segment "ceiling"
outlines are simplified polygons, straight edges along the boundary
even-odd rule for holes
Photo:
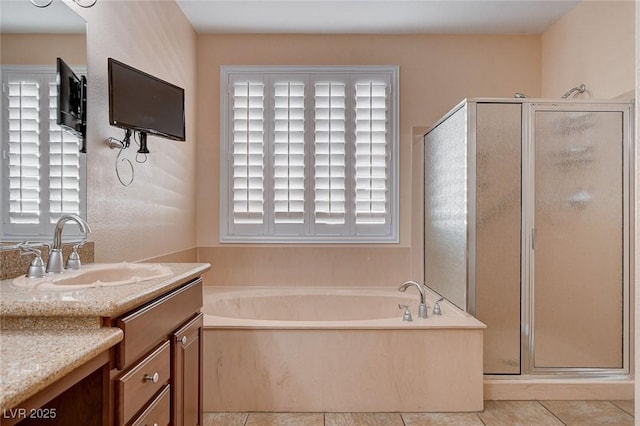
[[[540,34],[581,0],[279,0],[177,0],[178,4],[198,33],[342,33],[346,34],[371,33],[403,34],[412,33],[497,34]]]
[[[58,0],[53,1],[51,5],[45,8],[40,8],[36,7],[27,0],[0,0],[0,28],[3,33],[72,33],[77,34],[86,32],[86,24],[84,20],[69,7]],[[39,4],[46,4],[45,0],[34,0]]]
[[[410,33],[498,34],[540,34],[581,0],[275,0],[175,0],[198,33],[306,33],[325,34],[336,33],[347,34],[370,33],[405,34]],[[27,0],[0,0],[0,26],[3,32],[84,32],[84,24],[73,11],[59,0],[55,0],[51,6],[44,9],[38,9]]]

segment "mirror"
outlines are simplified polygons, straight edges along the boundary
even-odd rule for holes
[[[62,213],[77,213],[86,218],[86,167],[85,154],[78,154],[74,147],[80,143],[78,137],[57,127],[57,112],[56,58],[62,58],[77,75],[87,75],[87,59],[86,22],[73,10],[61,0],[54,0],[48,7],[38,8],[27,0],[1,0],[0,5],[0,28],[2,40],[0,48],[0,62],[3,87],[1,118],[3,162],[1,167],[2,191],[0,198],[2,209],[2,231],[0,241],[40,240],[48,242],[53,234],[53,226]],[[38,94],[33,96],[35,107],[30,110],[24,107],[27,90],[35,90]],[[19,161],[6,159],[16,150],[16,146],[20,146],[21,156]],[[32,161],[21,153],[29,148],[35,151]],[[30,122],[23,118],[28,113],[38,115]],[[21,93],[17,97],[10,94],[12,87]],[[36,185],[39,189],[36,195],[28,195]],[[14,107],[16,99],[20,99],[20,108]],[[21,119],[18,125],[15,117],[18,113]],[[21,187],[15,190],[17,181]],[[23,82],[31,83],[28,88]]]

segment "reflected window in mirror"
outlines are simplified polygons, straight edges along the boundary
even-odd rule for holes
[[[85,155],[80,153],[81,138],[61,128],[57,123],[58,94],[55,66],[2,66],[2,174],[2,200],[3,224],[0,238],[4,241],[31,240],[39,239],[47,242],[51,238],[55,224],[61,215],[71,213],[86,217]],[[77,75],[86,75],[86,68],[73,67]],[[71,237],[72,232],[65,232]]]
[[[86,21],[62,0],[53,0],[49,8],[35,8],[29,1],[0,1],[0,22],[1,34],[0,55],[3,89],[0,99],[0,203],[2,210],[0,225],[0,241],[28,240],[51,242],[54,224],[61,211],[72,213],[79,211],[80,215],[86,217],[86,207],[85,154],[78,154],[76,137],[57,128],[56,112],[50,106],[57,107],[55,79],[56,69],[56,58],[60,57],[81,75],[86,75],[87,54]],[[37,112],[37,126],[29,134],[27,130],[9,130],[11,125],[27,126],[27,119],[9,122],[9,78],[25,82],[24,87],[18,86],[24,94],[29,85],[35,90],[33,83],[37,84],[38,107]],[[34,166],[29,170],[34,173],[37,169],[37,178],[27,175],[28,136],[39,138],[30,145]],[[77,227],[65,227],[64,239],[75,240],[81,235]],[[17,97],[25,108],[28,103],[28,96]],[[9,136],[23,140],[9,146]],[[22,194],[17,202],[9,198],[17,193]],[[16,148],[21,155],[16,166]],[[35,182],[38,186],[30,187],[26,185]],[[80,162],[78,179],[77,161]],[[10,182],[10,171],[14,173]]]

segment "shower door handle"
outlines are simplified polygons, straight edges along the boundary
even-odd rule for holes
[[[531,249],[534,250],[536,249],[536,230],[537,229],[533,228],[531,230]]]

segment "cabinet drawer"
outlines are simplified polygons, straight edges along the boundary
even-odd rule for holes
[[[119,426],[125,424],[165,385],[169,383],[170,375],[170,344],[168,339],[150,354],[138,363],[118,379],[116,381],[116,396],[117,418]]]
[[[133,422],[132,426],[166,426],[170,424],[170,385],[165,385],[161,392],[141,415]]]
[[[116,352],[116,368],[121,369],[133,362],[142,355],[147,352],[161,341],[166,339],[168,335],[202,307],[202,280],[198,279],[193,282],[184,286],[117,320],[117,326],[124,331],[124,339],[118,344]]]

